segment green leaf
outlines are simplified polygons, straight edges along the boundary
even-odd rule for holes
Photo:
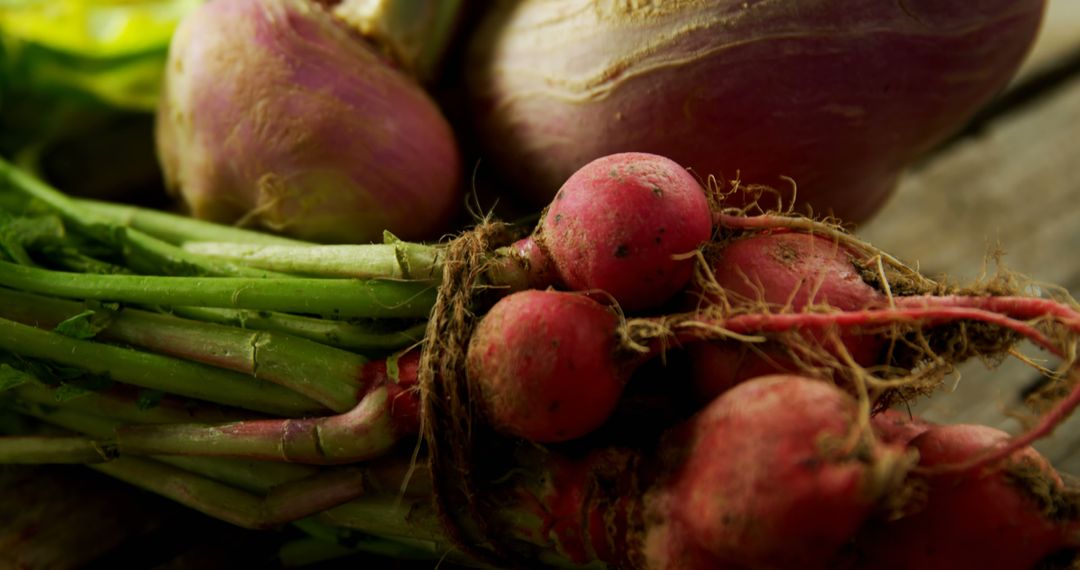
[[[183,16],[200,4],[201,0],[130,0],[123,2],[112,0],[40,0],[5,4],[0,30],[8,45],[8,65],[22,72],[18,86],[23,89],[41,90],[45,92],[80,92],[122,108],[149,110],[154,108],[165,60],[165,54],[174,29]]]
[[[0,364],[0,393],[33,381],[34,377],[21,370],[12,367],[6,364]]]
[[[92,393],[92,391],[76,385],[68,383],[64,383],[57,388],[54,393],[55,400],[58,402],[66,402]]]
[[[151,409],[159,405],[165,394],[163,391],[150,389],[143,389],[138,392],[136,404],[138,410],[143,411]]]
[[[89,339],[94,337],[111,323],[115,311],[110,309],[103,305],[97,303],[96,308],[90,308],[61,322],[55,327],[53,331],[65,336],[78,339]]]

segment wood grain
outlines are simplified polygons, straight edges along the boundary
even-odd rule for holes
[[[1080,74],[1008,113],[990,120],[980,132],[958,141],[906,175],[895,195],[876,218],[862,227],[858,233],[882,249],[921,266],[928,275],[945,273],[963,280],[976,279],[986,268],[987,253],[996,248],[1004,252],[1004,265],[1033,279],[1066,287],[1074,297],[1080,297]],[[986,423],[1016,432],[1021,424],[1007,417],[1004,410],[1017,404],[1017,394],[1038,376],[1014,361],[996,370],[988,371],[979,362],[962,367],[957,377],[954,392],[917,405],[917,411],[939,421]],[[1080,473],[1080,413],[1057,430],[1056,434],[1038,446],[1059,469],[1075,474]],[[1080,18],[1080,2],[1066,1],[1075,16]],[[1074,38],[1080,40],[1080,23],[1073,30]]]

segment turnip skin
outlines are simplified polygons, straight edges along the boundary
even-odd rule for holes
[[[530,0],[501,2],[492,10],[474,40],[468,67],[470,89],[485,150],[535,203],[545,203],[572,172],[594,158],[626,150],[662,154],[692,169],[696,174],[789,188],[779,176],[788,176],[797,183],[799,204],[850,222],[865,220],[884,203],[906,164],[954,131],[1006,84],[1035,38],[1045,1],[1019,0],[880,2],[874,0],[746,1],[644,3]]]
[[[435,104],[413,80],[394,69],[360,38],[334,19],[322,6],[306,0],[214,0],[198,8],[181,23],[171,44],[166,82],[158,110],[156,141],[168,187],[180,195],[194,216],[224,223],[242,222],[300,238],[328,242],[379,242],[385,229],[406,240],[438,237],[461,206],[460,157],[453,132]]]

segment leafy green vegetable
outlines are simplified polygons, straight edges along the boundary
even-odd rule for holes
[[[180,19],[201,2],[197,0],[0,0],[0,156],[6,156],[49,179],[58,179],[71,193],[116,200],[133,186],[146,186],[161,179],[153,154],[152,119],[163,78],[169,40]]]
[[[0,364],[0,393],[33,381],[33,377],[25,372],[21,370],[12,367],[7,364]]]
[[[72,338],[83,339],[93,338],[110,324],[115,313],[115,305],[111,306],[93,301],[87,301],[90,308],[61,322],[53,330],[58,333]]]
[[[152,110],[155,105],[163,71],[164,59],[173,30],[183,15],[202,2],[195,0],[7,0],[0,16],[0,32],[4,39],[6,67],[10,78],[19,78],[21,82],[10,81],[7,85],[44,91],[82,93],[116,107],[139,110]]]

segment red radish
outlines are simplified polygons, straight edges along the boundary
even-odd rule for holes
[[[1036,35],[1045,0],[925,0],[897,2],[849,0],[666,2],[596,2],[592,0],[505,0],[490,10],[474,41],[467,77],[485,149],[511,177],[515,186],[539,203],[546,202],[560,183],[576,169],[599,156],[628,150],[664,154],[702,176],[712,175],[777,186],[783,174],[797,181],[799,202],[852,223],[867,218],[884,202],[906,164],[955,130],[1008,82]]]
[[[437,106],[415,81],[392,67],[373,48],[320,5],[308,0],[218,0],[203,4],[182,21],[171,43],[165,84],[158,110],[157,146],[168,186],[179,193],[196,217],[227,223],[245,221],[264,228],[315,241],[356,242],[380,241],[385,229],[404,239],[429,239],[443,232],[461,204],[460,157],[453,132]]]
[[[925,508],[898,520],[871,525],[858,540],[859,566],[884,570],[916,568],[928,570],[966,568],[1029,569],[1048,556],[1062,549],[1080,547],[1080,503],[1075,492],[1069,497],[1059,476],[1042,456],[1029,447],[1016,452],[1006,462],[991,469],[934,475],[932,469],[936,466],[960,463],[988,449],[997,447],[1009,439],[1008,433],[989,427],[974,425],[951,425],[931,428],[911,441],[911,446],[920,452],[920,467],[932,470],[916,478],[928,485]]]
[[[710,261],[713,274],[725,300],[738,311],[759,310],[767,305],[770,310],[798,312],[810,305],[826,305],[837,310],[854,310],[884,304],[884,296],[862,280],[852,263],[854,256],[847,248],[825,237],[781,230],[737,239],[719,249]],[[690,352],[694,365],[693,382],[696,390],[703,399],[708,400],[741,381],[766,374],[797,371],[796,366],[782,349],[774,345],[761,345],[732,341],[692,345]],[[862,366],[875,363],[885,342],[880,337],[846,332],[839,337],[854,360]],[[721,292],[710,290],[697,293],[701,304],[720,302]],[[806,337],[814,343],[823,343],[824,334],[809,332]]]
[[[695,178],[680,165],[664,157],[641,153],[623,153],[597,159],[584,166],[567,179],[548,208],[536,238],[565,285],[577,291],[602,290],[609,294],[627,311],[659,306],[686,286],[692,274],[694,260],[675,256],[692,252],[711,237],[712,219],[705,192]]]
[[[481,406],[490,423],[497,429],[538,442],[554,442],[577,438],[599,427],[614,410],[629,372],[618,365],[616,359],[618,317],[608,308],[580,294],[530,290],[505,297],[493,306],[474,331],[468,350],[467,365],[469,379],[479,388]]]
[[[857,404],[850,396],[828,383],[795,376],[769,376],[746,382],[720,396],[684,426],[671,433],[662,448],[666,463],[677,466],[647,497],[645,552],[650,569],[738,568],[826,568],[872,512],[880,499],[903,478],[905,463],[901,448],[852,437],[857,424]]]
[[[970,320],[1018,333],[1058,356],[1062,354],[1055,342],[1028,323],[990,309],[1023,313],[1038,310],[1045,314],[1041,301],[1028,304],[1017,298],[1003,297],[981,298],[986,308],[961,307],[964,298],[942,297],[907,297],[925,304],[905,303],[906,307],[823,312],[783,313],[742,313],[726,317],[705,313],[629,320],[621,335],[619,320],[611,310],[586,296],[552,291],[527,290],[508,295],[495,304],[475,330],[467,354],[469,380],[475,385],[490,422],[498,429],[536,441],[560,441],[582,436],[607,421],[632,370],[669,346],[715,340],[718,335],[759,335],[797,331],[806,334],[898,324],[915,330]],[[1045,416],[1036,427],[1009,445],[1025,445],[1047,433],[1080,403],[1080,390],[1074,390]],[[1080,319],[1074,318],[1074,326],[1080,327]]]
[[[915,438],[930,429],[936,427],[933,423],[921,418],[912,416],[909,412],[889,409],[874,415],[870,420],[875,433],[884,443],[893,443],[906,446]]]

